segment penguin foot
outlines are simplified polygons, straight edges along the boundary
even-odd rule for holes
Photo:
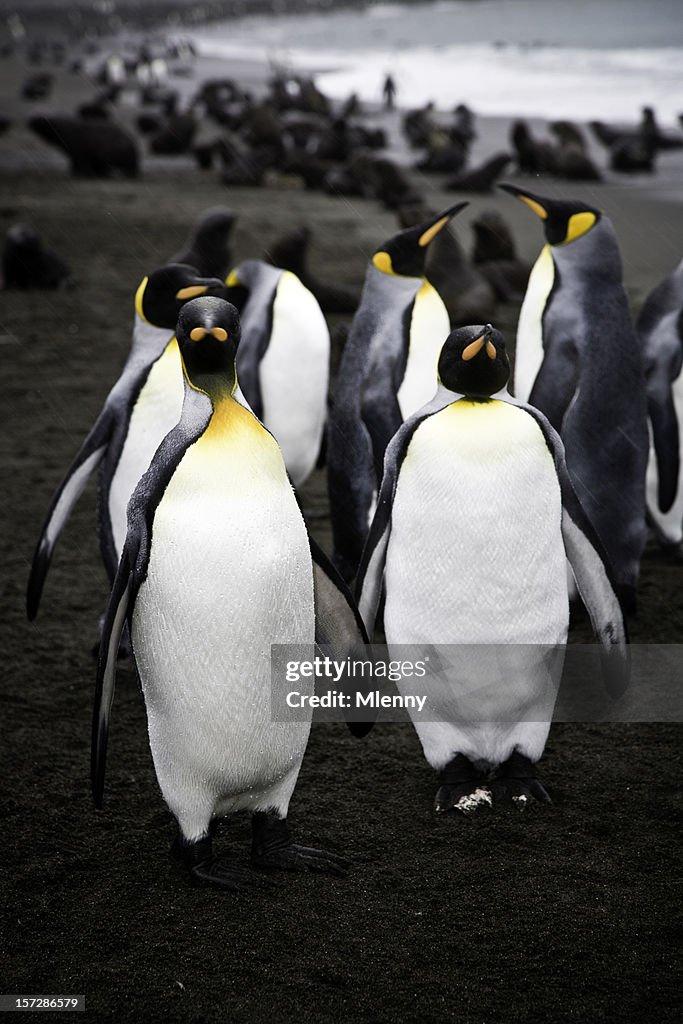
[[[510,758],[499,767],[497,774],[497,780],[504,792],[520,810],[525,810],[530,802],[552,803],[551,798],[543,785],[538,781],[534,764],[526,757],[515,750]]]
[[[345,877],[350,866],[348,859],[324,850],[296,845],[291,842],[286,819],[280,818],[272,812],[255,812],[252,816],[252,845],[251,862],[254,867],[264,870],[280,870],[298,872],[311,871]]]
[[[474,790],[470,784],[462,784],[454,786],[448,785],[439,787],[435,799],[435,811],[444,812],[452,809],[469,815],[482,807],[492,807],[492,796],[489,788],[477,786]]]
[[[187,842],[180,834],[174,841],[171,847],[171,857],[189,871],[191,884],[195,886],[215,886],[232,891],[240,891],[250,887],[275,888],[277,884],[270,880],[262,879],[248,871],[215,858],[212,852],[212,836],[208,835],[194,842]]]
[[[492,805],[492,798],[490,790],[481,784],[482,774],[476,770],[470,760],[462,754],[456,754],[441,771],[438,776],[440,785],[435,798],[435,810],[440,813],[453,809],[465,814],[470,814],[482,807]]]

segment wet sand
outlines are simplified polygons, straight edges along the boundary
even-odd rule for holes
[[[24,593],[33,548],[49,499],[126,359],[136,284],[179,247],[201,210],[221,203],[235,209],[234,260],[258,255],[284,231],[308,222],[314,230],[311,263],[329,280],[360,289],[369,253],[395,230],[395,217],[374,202],[308,193],[287,179],[261,189],[225,188],[186,158],[146,158],[140,180],[73,181],[64,159],[15,125],[0,141],[0,237],[16,220],[30,221],[71,266],[78,285],[72,292],[2,292],[0,338],[3,380],[2,501],[3,736],[0,811],[4,832],[2,993],[85,993],[89,1019],[119,1021],[406,1021],[665,1022],[680,1019],[680,988],[674,971],[677,922],[673,867],[680,853],[680,725],[554,725],[541,768],[555,804],[521,814],[503,805],[474,819],[434,816],[434,781],[410,726],[382,725],[358,743],[339,725],[315,726],[289,816],[297,840],[346,852],[356,861],[348,879],[286,875],[275,895],[194,890],[177,876],[166,855],[175,829],[156,784],[147,741],[144,705],[129,664],[121,667],[114,710],[104,811],[94,811],[89,790],[89,750],[97,619],[108,597],[97,546],[94,484],[87,488],[57,548],[38,619],[30,625],[24,616]],[[611,216],[622,246],[627,286],[635,314],[646,293],[680,260],[683,208],[653,177],[589,186],[551,182],[546,192],[589,198]],[[683,574],[650,543],[643,560],[639,613],[630,626],[634,642],[683,643]],[[533,260],[543,242],[539,221],[501,193],[473,199],[454,227],[466,250],[471,244],[469,222],[484,206],[498,208],[512,226],[521,255]],[[311,532],[330,550],[329,517],[323,472],[317,472],[302,492]],[[222,827],[218,847],[246,863],[250,830],[244,818]],[[437,209],[455,200],[434,179],[414,178]],[[518,307],[501,304],[495,322],[512,342]],[[487,140],[505,143],[505,124],[480,123]],[[81,100],[81,79],[63,85]],[[331,317],[332,329],[346,326],[349,318]],[[571,639],[589,638],[581,623]],[[10,117],[27,110],[15,101]]]

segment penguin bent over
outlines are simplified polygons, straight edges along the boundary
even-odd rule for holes
[[[610,566],[601,545],[572,488],[559,437],[542,414],[502,393],[510,370],[501,334],[488,325],[456,329],[445,341],[438,363],[440,387],[434,399],[403,425],[387,449],[381,492],[358,576],[359,607],[370,634],[384,592],[384,628],[388,645],[454,645],[443,649],[453,662],[429,681],[430,718],[411,713],[427,760],[440,777],[435,809],[467,812],[492,801],[486,775],[494,768],[502,786],[522,808],[529,799],[550,800],[534,771],[548,734],[569,624],[568,586],[565,565],[568,557],[603,651],[603,669],[608,690],[618,693],[628,680],[628,652],[625,625]]]
[[[129,624],[133,653],[146,704],[151,752],[161,791],[179,826],[173,853],[198,882],[239,889],[247,880],[242,872],[213,858],[212,843],[216,820],[241,809],[252,813],[252,864],[258,867],[343,873],[346,862],[335,855],[291,844],[286,817],[309,735],[311,715],[292,722],[274,721],[271,712],[271,645],[336,641],[321,631],[349,629],[362,643],[364,635],[348,592],[314,585],[320,563],[315,556],[277,443],[256,417],[236,400],[235,358],[240,332],[238,310],[224,300],[208,297],[189,302],[180,313],[177,332],[183,363],[184,402],[180,422],[165,438],[130,500],[128,531],[102,634],[93,727],[92,779],[95,802],[101,806],[109,719],[113,697],[117,648],[124,621]],[[336,615],[329,612],[330,594],[337,603]],[[329,607],[316,607],[320,594]]]

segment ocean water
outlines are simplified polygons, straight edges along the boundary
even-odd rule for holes
[[[391,69],[398,88],[397,101],[405,106],[417,106],[431,100],[442,110],[464,101],[480,114],[604,120],[630,122],[638,119],[642,105],[653,106],[663,126],[676,126],[678,114],[683,112],[683,0],[439,0],[430,3],[404,4],[378,3],[362,11],[338,9],[302,14],[255,16],[215,24],[191,34],[201,52],[212,56],[252,58],[315,73],[318,85],[330,96],[343,98],[355,91],[363,101],[380,101],[383,76]]]

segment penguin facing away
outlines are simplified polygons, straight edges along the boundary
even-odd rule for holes
[[[646,298],[636,322],[636,328],[644,357],[648,411],[652,443],[647,475],[647,508],[649,520],[663,548],[676,560],[683,561],[683,461],[681,457],[681,431],[683,423],[683,265],[682,261]]]
[[[232,255],[230,243],[232,231],[236,220],[236,214],[226,206],[206,209],[199,219],[182,249],[171,258],[168,262],[188,264],[196,268],[200,276],[224,278],[228,273],[232,264]]]
[[[27,615],[32,620],[36,616],[54,548],[73,508],[93,471],[99,466],[99,529],[102,558],[110,581],[114,578],[126,532],[126,507],[132,491],[164,436],[178,421],[182,404],[182,392],[179,353],[173,332],[181,304],[213,288],[223,288],[220,280],[200,277],[192,267],[169,263],[141,281],[136,294],[132,346],[121,375],[105,400],[103,407],[52,499],[34,554],[27,590]]]
[[[347,581],[355,575],[367,534],[374,499],[379,485],[386,446],[403,421],[433,396],[435,371],[439,348],[450,327],[444,303],[425,275],[426,248],[455,214],[468,204],[462,201],[420,225],[401,231],[378,247],[372,256],[366,274],[360,303],[349,332],[341,361],[328,427],[327,442],[328,483],[334,541],[334,563]]]
[[[645,386],[642,359],[622,278],[622,263],[617,238],[608,217],[586,203],[542,197],[513,185],[501,184],[501,188],[520,199],[543,221],[546,242],[532,270],[518,321],[514,395],[541,410],[563,439],[568,469],[576,492],[610,556],[626,611],[635,611],[640,560],[646,537],[645,512],[645,477],[648,454]]]
[[[305,526],[276,441],[251,412],[235,400],[236,381],[235,359],[240,330],[238,310],[223,300],[207,297],[187,303],[180,313],[177,332],[183,363],[184,402],[180,421],[162,442],[130,501],[128,531],[102,635],[93,727],[92,781],[96,804],[101,807],[109,717],[113,698],[117,648],[124,621],[129,623],[133,653],[145,698],[152,755],[161,791],[179,826],[173,852],[196,882],[236,889],[248,883],[248,875],[213,858],[212,843],[216,819],[244,808],[252,814],[252,864],[257,867],[344,873],[347,862],[338,856],[292,844],[287,829],[287,811],[308,739],[311,718],[294,722],[273,722],[270,710],[271,643],[312,644],[321,638],[316,621],[315,567]],[[340,595],[340,620],[362,643],[365,637],[346,596]]]
[[[226,279],[227,288],[244,287],[249,292],[242,310],[242,339],[238,355],[238,371],[241,387],[251,408],[277,440],[294,486],[299,487],[313,471],[320,450],[327,408],[330,350],[330,338],[326,320],[315,297],[292,272],[274,267],[261,260],[250,259],[237,266]]]
[[[429,684],[433,711],[428,722],[413,712],[413,721],[427,759],[440,777],[435,809],[468,812],[492,801],[485,774],[495,768],[500,784],[522,809],[529,799],[550,800],[533,768],[543,752],[555,697],[553,680],[546,663],[549,649],[560,668],[570,619],[565,561],[568,557],[603,652],[603,668],[608,691],[621,692],[629,676],[626,628],[610,567],[598,537],[584,513],[570,482],[559,437],[541,412],[502,393],[510,370],[502,336],[488,324],[453,330],[443,346],[438,365],[440,387],[434,399],[403,425],[387,449],[382,487],[358,577],[359,607],[370,636],[381,597],[385,593],[384,627],[388,644],[438,644],[455,653],[452,668]],[[501,658],[509,670],[499,679]]]

